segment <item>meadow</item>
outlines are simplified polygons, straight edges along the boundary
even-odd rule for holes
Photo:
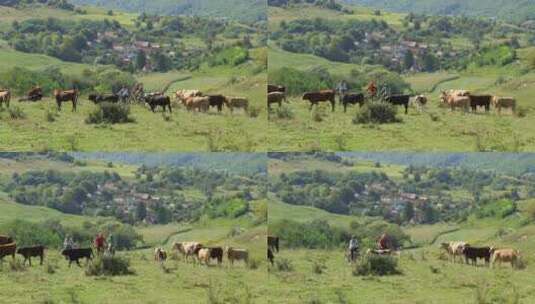
[[[268,139],[270,148],[275,151],[349,151],[353,150],[376,151],[508,151],[513,152],[532,151],[535,147],[535,130],[530,122],[533,118],[535,106],[532,97],[535,93],[535,73],[526,68],[529,64],[528,60],[533,48],[518,48],[518,61],[502,67],[479,67],[471,66],[464,70],[440,70],[436,72],[414,72],[399,75],[411,86],[410,94],[425,94],[429,101],[425,108],[421,111],[413,107],[409,109],[409,115],[404,115],[401,106],[397,115],[401,122],[390,124],[354,124],[352,120],[358,110],[358,106],[349,106],[346,114],[338,101],[335,113],[331,112],[330,105],[324,104],[309,112],[309,101],[303,101],[300,96],[291,96],[281,110],[277,110],[275,105],[269,119]],[[353,70],[379,68],[375,66],[330,61],[326,59],[309,54],[286,52],[272,41],[269,45],[269,72],[285,67],[307,72],[313,69],[322,69],[330,73],[335,79],[354,76],[349,76]],[[477,94],[494,94],[500,96],[511,96],[516,98],[519,110],[514,116],[509,110],[499,115],[493,108],[489,114],[480,109],[477,113],[452,112],[440,105],[440,91],[461,88]],[[404,16],[399,14],[384,14],[375,17],[370,10],[355,7],[355,14],[344,14],[330,10],[304,6],[284,8],[270,7],[270,30],[278,29],[280,22],[317,17],[335,20],[361,19],[367,14],[369,18],[385,21],[394,28],[399,28],[399,22]],[[449,42],[458,45],[459,39],[452,37]]]

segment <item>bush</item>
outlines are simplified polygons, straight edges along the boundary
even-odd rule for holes
[[[247,263],[247,267],[252,270],[254,270],[258,268],[260,263],[257,259],[256,259],[250,258],[252,259],[249,259]]]
[[[391,256],[375,255],[369,255],[360,260],[356,265],[352,275],[358,276],[377,275],[379,276],[400,274],[401,273],[398,267],[398,260]]]
[[[129,117],[130,113],[130,109],[128,105],[111,103],[105,103],[98,104],[98,107],[94,111],[90,113],[86,120],[86,123],[90,124],[111,123],[109,124],[124,123],[133,122],[134,120]]]
[[[293,265],[292,265],[291,261],[285,258],[277,258],[279,259],[275,260],[275,266],[278,271],[288,272],[292,272],[294,269]]]
[[[16,107],[11,107],[8,109],[9,117],[14,120],[27,118],[26,117],[26,115],[20,107],[14,106]]]
[[[129,275],[135,273],[129,269],[130,265],[130,261],[128,259],[116,256],[107,256],[103,255],[96,258],[93,262],[88,264],[85,272],[87,276],[108,276]]]
[[[249,117],[254,118],[258,117],[261,111],[259,107],[249,107],[247,113]]]
[[[287,93],[290,95],[298,95],[308,91],[315,91],[320,88],[326,89],[334,87],[334,82],[331,76],[327,71],[320,69],[316,69],[309,71],[302,71],[291,68],[282,68],[274,71],[270,70],[269,79],[269,83],[281,84],[285,84],[287,88]]]
[[[45,115],[45,120],[49,122],[53,122],[56,121],[56,117],[58,117],[59,116],[57,111],[52,111],[49,109],[47,109]]]
[[[389,103],[383,102],[370,102],[358,110],[353,120],[353,124],[362,124],[375,123],[379,124],[392,123],[400,122],[401,120],[396,117],[397,113],[397,107]]]
[[[294,114],[292,110],[288,107],[284,106],[280,107],[275,109],[275,114],[278,119],[292,119],[294,118]]]

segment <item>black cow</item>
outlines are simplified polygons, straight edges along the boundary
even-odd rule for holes
[[[490,111],[490,105],[493,98],[493,96],[489,95],[469,95],[470,103],[471,109],[472,107],[472,112],[477,112],[477,108],[480,107],[485,107],[485,111],[488,112]]]
[[[146,103],[151,107],[152,112],[155,112],[156,107],[160,106],[163,107],[164,113],[166,109],[167,106],[170,112],[172,113],[170,97],[162,95],[146,95],[144,98]]]
[[[273,92],[277,92],[286,93],[286,87],[278,85],[274,85],[268,84],[267,91],[268,94]]]
[[[12,237],[8,236],[0,235],[0,245],[2,245],[9,244],[14,242]]]
[[[350,93],[342,96],[341,101],[344,107],[344,112],[348,111],[347,110],[347,105],[350,104],[354,105],[358,103],[361,108],[364,104],[365,100],[364,94],[362,93]]]
[[[485,263],[488,265],[490,261],[491,255],[491,248],[489,247],[473,247],[468,245],[463,248],[462,254],[463,253],[465,257],[466,264],[468,264],[468,260],[471,260],[473,265],[477,265],[477,258],[484,259],[485,259]]]
[[[208,247],[208,248],[210,252],[210,258],[213,259],[217,259],[218,264],[221,264],[223,259],[223,256],[224,252],[222,247]]]
[[[271,264],[272,266],[274,263],[274,255],[270,247],[269,249],[268,247],[267,252],[267,257],[269,261]]]
[[[268,236],[268,248],[270,248],[277,252],[279,252],[279,237],[273,236]]]
[[[400,105],[404,106],[405,110],[405,114],[408,114],[408,110],[410,98],[410,95],[392,95],[385,98],[385,101],[394,105]]]
[[[119,96],[115,94],[108,94],[104,95],[100,94],[90,94],[88,97],[89,100],[96,104],[103,102],[117,103],[119,100]]]
[[[217,107],[218,112],[221,112],[223,108],[223,106],[226,102],[226,97],[222,95],[210,95],[206,96],[209,98],[209,106],[212,107]]]
[[[74,260],[77,264],[77,265],[81,267],[80,263],[79,262],[80,259],[85,258],[87,261],[92,260],[93,256],[94,256],[93,251],[91,248],[81,248],[77,249],[67,249],[63,250],[61,254],[67,259],[69,260],[69,268]]]
[[[24,264],[27,260],[28,261],[30,266],[32,266],[31,262],[31,258],[34,257],[39,257],[40,259],[40,265],[43,265],[45,247],[40,245],[40,246],[29,247],[25,247],[17,249],[17,254],[23,255],[24,259]]]

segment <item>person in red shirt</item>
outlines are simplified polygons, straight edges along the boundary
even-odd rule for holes
[[[383,233],[379,239],[378,242],[378,249],[383,250],[391,249],[390,248],[390,242],[387,234],[385,233]]]
[[[377,91],[377,87],[374,81],[371,81],[368,86],[367,90],[369,94],[372,98],[372,99],[376,97]]]
[[[104,251],[105,247],[105,239],[102,233],[99,233],[96,237],[94,241],[94,244],[96,248],[98,254],[102,253]]]

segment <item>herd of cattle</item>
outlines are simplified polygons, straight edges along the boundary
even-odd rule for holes
[[[455,262],[457,257],[464,257],[466,265],[470,263],[475,266],[477,265],[477,259],[483,259],[488,267],[492,263],[493,267],[497,262],[500,266],[503,262],[510,263],[512,268],[518,268],[521,257],[520,252],[515,249],[498,249],[494,247],[475,247],[463,241],[452,241],[454,242],[441,243],[441,247],[445,250],[450,257],[452,262]]]
[[[512,113],[515,113],[516,107],[516,100],[512,97],[502,97],[490,95],[477,95],[465,90],[450,90],[441,92],[440,100],[443,105],[450,107],[452,111],[458,108],[464,109],[467,113],[471,108],[472,112],[477,112],[479,107],[483,107],[487,113],[490,111],[490,107],[493,106],[499,114],[504,109],[511,109]],[[335,112],[336,101],[336,97],[339,96],[339,102],[343,107],[346,113],[348,105],[358,105],[362,107],[368,100],[376,99],[368,96],[363,93],[348,93],[340,94],[335,90],[321,90],[314,92],[305,92],[301,99],[310,102],[310,110],[315,106],[322,102],[327,102],[331,104],[332,111]],[[409,105],[412,104],[419,108],[425,107],[429,99],[424,95],[388,95],[377,99],[399,106],[403,106],[406,114],[408,114]],[[272,104],[277,104],[281,107],[283,101],[288,102],[286,94],[288,88],[278,85],[268,85],[268,92],[267,105],[270,110]]]
[[[242,109],[247,113],[249,109],[249,99],[242,97],[230,97],[219,94],[215,95],[206,95],[198,90],[179,90],[174,93],[175,100],[181,104],[189,111],[207,112],[211,108],[216,107],[218,112],[222,112],[224,105],[233,113],[237,109]],[[147,104],[153,113],[158,107],[162,107],[164,112],[168,109],[172,113],[171,98],[162,92],[155,92],[153,93],[142,93],[138,100]],[[53,91],[53,96],[56,102],[58,110],[61,110],[62,104],[66,102],[72,103],[72,111],[75,112],[79,103],[80,91],[76,89],[68,90],[59,90],[57,89]],[[122,94],[118,93],[104,94],[93,93],[88,95],[88,99],[95,104],[106,103],[125,103],[131,100],[130,93]],[[36,102],[42,100],[44,96],[42,87],[35,87],[28,91],[26,96],[18,100],[21,101],[29,101]],[[4,89],[0,89],[0,107],[6,106],[9,107],[11,98],[11,91]]]
[[[217,264],[221,265],[225,256],[232,266],[235,261],[243,261],[246,265],[249,261],[249,253],[247,249],[239,249],[231,247],[211,247],[205,246],[199,242],[175,242],[172,247],[172,250],[176,252],[182,256],[186,262],[191,261],[209,266],[212,260],[216,260]],[[156,247],[154,253],[154,259],[158,262],[163,262],[167,260],[168,256],[167,251],[161,247]]]

